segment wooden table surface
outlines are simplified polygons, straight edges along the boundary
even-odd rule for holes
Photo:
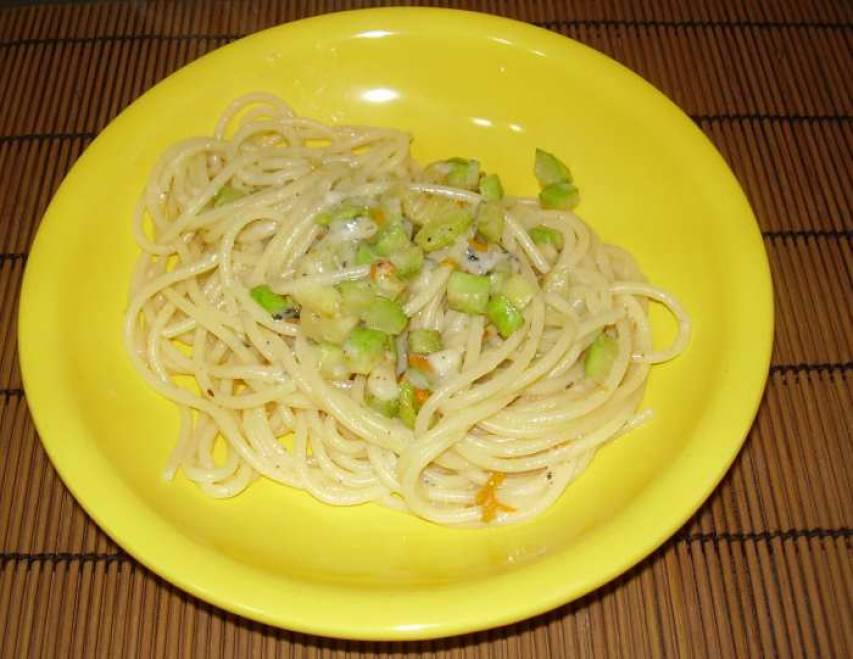
[[[502,14],[537,24],[591,45],[640,73],[679,104],[719,148],[746,190],[763,232],[776,288],[776,340],[767,392],[745,446],[731,471],[701,511],[658,551],[622,577],[586,597],[541,616],[514,625],[471,635],[418,643],[350,643],[274,629],[236,617],[182,593],[132,560],[85,515],[59,480],[44,453],[30,418],[19,372],[15,329],[18,293],[30,243],[50,197],[73,162],[110,119],[153,84],[186,63],[246,33],[309,15],[388,2],[307,0],[289,2],[218,0],[206,2],[0,2],[0,657],[572,657],[853,657],[853,489],[850,382],[853,323],[851,316],[851,168],[853,85],[853,3],[842,1],[527,0],[430,3]]]

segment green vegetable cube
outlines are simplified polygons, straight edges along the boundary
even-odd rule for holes
[[[455,187],[476,190],[478,185],[480,169],[478,161],[456,157],[429,164],[425,169],[424,173],[427,180]]]
[[[460,207],[458,203],[451,199],[436,195],[412,191],[408,191],[401,196],[402,209],[406,217],[416,225],[422,225],[439,220],[458,211]]]
[[[410,331],[408,335],[408,346],[410,353],[429,354],[440,350],[444,347],[441,335],[438,331],[431,329],[416,329]]]
[[[547,244],[552,245],[558,250],[562,250],[564,242],[564,238],[561,232],[543,225],[539,225],[529,230],[529,234],[534,243],[538,245],[543,245]]]
[[[405,289],[406,285],[398,275],[396,266],[390,261],[385,260],[381,260],[374,263],[371,268],[371,279],[374,284],[376,292],[380,295],[387,298],[394,299],[400,295]]]
[[[371,283],[365,280],[359,280],[355,281],[345,281],[337,286],[341,294],[343,307],[348,313],[359,314],[372,303],[376,296],[375,290]]]
[[[414,427],[417,414],[414,393],[414,388],[409,382],[403,382],[400,386],[400,392],[398,410],[398,415],[403,424],[410,428]]]
[[[391,335],[396,335],[402,332],[408,322],[408,318],[401,307],[397,302],[383,297],[377,296],[366,308],[362,310],[361,315],[367,328],[378,330]]]
[[[506,270],[495,270],[488,274],[490,281],[490,288],[493,295],[501,292],[509,279],[510,275]]]
[[[409,277],[419,272],[423,265],[424,259],[424,254],[422,249],[414,244],[409,246],[394,253],[389,256],[391,263],[396,267],[398,276],[405,278]]]
[[[318,368],[323,377],[334,380],[339,380],[347,378],[350,374],[349,368],[347,366],[343,350],[340,346],[324,342],[317,346],[319,355]]]
[[[504,210],[498,202],[483,202],[478,208],[476,228],[478,233],[484,238],[490,242],[499,243],[503,234],[504,226]]]
[[[570,182],[574,181],[572,175],[568,167],[554,155],[541,149],[537,148],[535,154],[534,172],[537,179],[542,187],[546,187],[556,183]]]
[[[500,179],[497,174],[489,174],[480,179],[479,186],[480,193],[484,200],[489,201],[498,201],[502,199],[504,195],[504,191]]]
[[[454,271],[449,278],[447,286],[447,298],[450,308],[467,314],[484,314],[488,305],[490,290],[490,282],[488,276],[478,276],[459,271]]]
[[[375,396],[369,392],[366,392],[364,400],[367,405],[384,416],[391,418],[397,416],[400,405],[400,402],[398,398],[386,399],[382,399]]]
[[[524,320],[520,310],[511,302],[507,296],[500,294],[491,299],[488,304],[487,311],[488,317],[495,326],[502,337],[506,339],[523,326]]]
[[[349,315],[326,317],[310,310],[304,310],[300,318],[300,326],[303,333],[318,342],[326,342],[339,344],[343,342],[352,329],[359,323],[356,316]]]
[[[447,184],[454,187],[476,190],[478,186],[480,166],[478,161],[459,158],[453,158],[445,162],[450,165],[450,169],[447,175],[446,180]]]
[[[576,207],[580,200],[579,192],[576,186],[569,182],[561,182],[552,184],[542,189],[539,195],[540,205],[546,209],[569,210]]]
[[[299,316],[299,309],[295,300],[289,296],[283,296],[273,292],[268,285],[264,284],[255,287],[250,290],[250,297],[269,313],[276,319],[293,318]]]
[[[303,287],[293,295],[296,299],[303,307],[314,311],[322,315],[330,317],[335,315],[339,311],[341,300],[341,295],[335,287],[312,285]]]
[[[457,208],[441,218],[431,221],[423,226],[415,236],[415,242],[426,252],[432,252],[451,245],[470,227],[473,221],[472,215],[468,211]]]
[[[379,256],[374,247],[365,243],[360,243],[356,251],[355,260],[355,266],[367,265],[372,263],[379,258]]]
[[[584,360],[584,371],[585,375],[599,382],[603,382],[607,377],[614,363],[618,353],[618,343],[616,339],[602,332],[590,346],[587,350]]]
[[[529,304],[536,292],[536,286],[523,276],[518,274],[512,274],[506,281],[499,291],[508,298],[513,305],[519,309],[524,309]]]
[[[381,331],[374,329],[357,327],[350,332],[344,343],[343,348],[347,365],[352,373],[367,375],[384,356],[389,340],[388,335]]]
[[[410,246],[410,241],[402,224],[397,222],[386,224],[380,232],[375,243],[375,250],[378,255],[387,257]]]
[[[321,225],[327,225],[334,221],[352,219],[367,214],[367,209],[363,206],[347,202],[343,202],[334,208],[318,214],[314,217],[314,223]]]

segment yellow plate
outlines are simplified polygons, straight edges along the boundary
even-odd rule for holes
[[[21,360],[27,396],[44,445],[66,484],[93,518],[134,557],[176,585],[209,602],[257,620],[310,633],[364,639],[426,638],[505,624],[555,607],[602,585],[642,559],[684,523],[718,483],[738,451],[756,411],[766,377],[772,338],[771,282],[761,237],[741,189],[710,142],[671,102],[636,75],[587,47],[540,29],[490,16],[442,10],[381,9],[329,15],[285,25],[246,38],[204,57],[163,81],[124,111],[81,156],[50,205],[33,247],[24,279],[19,325]],[[653,370],[645,403],[656,410],[654,421],[602,450],[589,469],[549,511],[531,523],[486,530],[449,530],[380,507],[330,508],[285,487],[262,481],[232,501],[209,500],[183,478],[164,484],[159,475],[176,438],[178,415],[172,404],[154,395],[132,369],[122,349],[119,330],[136,249],[131,236],[131,215],[149,169],[166,146],[186,136],[209,134],[220,111],[235,96],[258,88],[280,94],[302,114],[325,121],[387,125],[412,132],[416,157],[474,156],[502,176],[509,191],[533,195],[532,154],[537,144],[567,157],[583,194],[579,213],[606,239],[630,249],[651,279],[677,294],[694,318],[696,331],[687,354]],[[672,329],[664,317],[655,318],[663,340]]]

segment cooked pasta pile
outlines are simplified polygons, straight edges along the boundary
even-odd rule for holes
[[[142,251],[131,286],[125,326],[126,347],[135,366],[153,388],[180,407],[180,437],[164,474],[170,479],[179,471],[212,497],[236,496],[261,476],[306,492],[335,506],[377,502],[441,524],[467,526],[521,521],[543,512],[588,465],[599,446],[649,419],[650,411],[638,411],[651,365],[673,358],[687,346],[690,320],[672,295],[646,282],[629,253],[603,242],[571,211],[579,197],[569,169],[554,155],[537,149],[534,172],[542,190],[537,199],[505,196],[499,176],[483,173],[477,160],[452,158],[422,167],[410,157],[408,134],[384,128],[326,125],[298,116],[277,97],[252,93],[228,106],[211,137],[193,138],[169,148],[152,173],[134,220],[134,235]],[[664,304],[679,322],[679,335],[668,350],[654,351],[647,312],[649,300]]]

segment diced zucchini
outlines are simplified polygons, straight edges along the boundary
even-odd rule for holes
[[[294,318],[299,316],[299,308],[296,302],[292,297],[287,295],[283,296],[276,293],[271,290],[268,285],[264,284],[255,287],[250,290],[250,297],[263,308],[270,313],[273,318],[279,320],[286,318]]]
[[[334,287],[328,286],[324,286],[313,285],[303,287],[293,295],[302,307],[306,308],[328,317],[334,316],[339,311],[341,300],[341,295]]]
[[[558,250],[562,250],[564,242],[564,237],[559,231],[543,225],[539,225],[529,230],[529,234],[534,243],[538,245],[543,245],[547,244],[552,245]]]
[[[537,179],[542,187],[546,187],[556,183],[570,182],[574,181],[572,175],[568,167],[554,155],[541,149],[537,148],[535,154],[534,172]]]
[[[415,403],[414,388],[410,382],[403,382],[400,386],[400,390],[398,410],[398,415],[403,424],[410,428],[414,427],[417,414],[415,407]]]
[[[395,222],[385,225],[379,234],[375,243],[375,250],[378,255],[388,257],[395,253],[404,249],[410,245],[410,240],[401,222]]]
[[[495,326],[502,337],[505,339],[510,336],[523,325],[524,321],[523,317],[520,311],[509,299],[506,295],[500,294],[495,296],[489,301],[487,309],[488,317]]]
[[[415,329],[409,331],[408,338],[408,347],[411,353],[428,354],[443,349],[443,344],[441,335],[437,330],[429,329]]]
[[[284,304],[277,310],[272,313],[273,319],[278,320],[293,319],[298,318],[300,314],[300,310],[299,306],[293,298],[289,296],[284,296]]]
[[[446,178],[447,184],[451,186],[473,190],[477,189],[479,180],[480,166],[479,162],[475,160],[468,160],[460,158],[453,158],[447,161],[451,166]]]
[[[212,198],[212,205],[215,207],[220,207],[233,202],[243,197],[246,193],[225,183]]]
[[[379,258],[375,248],[370,245],[365,243],[360,243],[356,251],[355,260],[355,266],[366,265],[372,263]]]
[[[504,226],[504,211],[501,205],[496,201],[487,202],[481,203],[478,209],[476,227],[478,233],[490,242],[499,243],[503,234]]]
[[[402,208],[405,215],[414,225],[422,225],[439,220],[460,210],[459,203],[446,197],[413,191],[408,191],[402,195]]]
[[[406,289],[406,284],[398,277],[395,275],[393,276],[380,278],[376,280],[376,289],[378,294],[383,297],[393,300],[397,298]]]
[[[319,342],[342,343],[351,331],[358,323],[358,317],[350,315],[326,317],[310,310],[304,310],[300,318],[300,326],[303,333],[307,336]]]
[[[424,260],[424,254],[422,249],[416,245],[409,245],[409,246],[390,255],[389,258],[392,263],[397,269],[397,273],[400,277],[405,278],[412,276],[421,270]]]
[[[316,214],[314,217],[314,222],[318,225],[323,226],[327,226],[331,223],[332,219],[332,212],[327,210]]]
[[[384,416],[391,418],[397,416],[399,407],[399,399],[380,399],[367,392],[364,399],[365,403],[370,407]]]
[[[396,335],[401,333],[408,322],[408,318],[405,314],[401,306],[395,301],[377,295],[372,302],[361,312],[361,316],[365,323],[366,327],[378,330],[390,335]]]
[[[395,336],[389,336],[387,348],[387,354],[389,358],[393,363],[395,368],[396,368],[398,353],[398,343],[399,335]],[[395,382],[396,380],[396,372],[395,374]]]
[[[424,175],[428,180],[439,183],[446,184],[450,186],[476,190],[478,185],[480,168],[478,161],[455,157],[429,164],[424,171]]]
[[[543,208],[547,209],[568,210],[576,207],[580,200],[578,188],[571,182],[553,183],[542,189],[539,195],[540,204]]]
[[[436,251],[452,244],[471,226],[473,219],[469,211],[457,208],[441,218],[431,221],[423,226],[415,236],[415,242],[426,252]]]
[[[371,371],[366,381],[365,394],[365,401],[369,406],[383,414],[390,417],[396,416],[398,408],[400,391],[397,381],[393,362],[385,360],[377,364]]]
[[[380,295],[387,298],[394,299],[401,294],[407,285],[398,276],[396,267],[391,261],[385,260],[381,260],[372,264],[370,275],[371,281],[374,283],[376,292]]]
[[[351,374],[346,363],[345,356],[342,348],[338,345],[323,342],[317,345],[319,356],[318,368],[323,377],[333,380],[340,380],[345,379]]]
[[[384,332],[375,329],[355,327],[349,334],[343,344],[343,348],[347,365],[352,372],[365,375],[369,374],[376,364],[384,357],[389,338]]]
[[[507,280],[500,291],[504,295],[508,298],[511,303],[518,309],[523,310],[529,304],[536,292],[536,287],[530,280],[518,274],[513,274]]]
[[[470,314],[484,314],[488,305],[490,290],[489,277],[473,275],[460,271],[454,271],[448,280],[447,287],[447,298],[449,307],[457,311]]]
[[[370,305],[376,297],[376,294],[373,286],[370,282],[363,280],[358,280],[354,281],[345,281],[337,286],[341,294],[341,302],[343,309],[350,313],[357,315]]]
[[[317,214],[314,218],[315,223],[321,225],[329,225],[332,221],[347,220],[367,214],[367,209],[363,206],[348,202],[344,202],[329,210]]]
[[[496,294],[502,291],[503,288],[509,279],[510,273],[504,270],[496,270],[488,274],[490,281],[490,289],[492,294]]]
[[[587,350],[584,362],[584,372],[586,376],[600,383],[605,380],[611,369],[618,353],[618,343],[616,339],[602,332],[590,346]]]
[[[479,184],[480,193],[485,201],[498,201],[502,199],[504,195],[504,191],[500,180],[497,174],[490,174],[481,178]]]

